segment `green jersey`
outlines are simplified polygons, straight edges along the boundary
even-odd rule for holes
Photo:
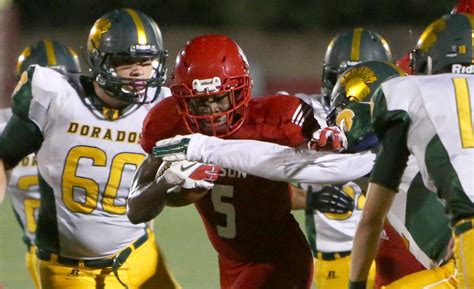
[[[430,76],[412,76],[393,79],[382,84],[381,89],[377,92],[372,101],[372,120],[375,131],[382,142],[382,148],[378,154],[371,181],[389,188],[396,190],[411,152],[414,156],[426,187],[437,193],[438,197],[445,200],[447,208],[453,223],[465,218],[474,216],[474,145],[473,114],[472,105],[474,101],[473,94],[469,92],[474,90],[474,76],[450,74],[441,74]]]

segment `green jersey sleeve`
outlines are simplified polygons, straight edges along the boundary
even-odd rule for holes
[[[393,190],[397,191],[401,178],[406,166],[410,153],[407,147],[407,135],[410,119],[406,111],[400,110],[388,111],[385,96],[382,89],[379,89],[372,99],[371,107],[372,123],[374,130],[381,143],[371,176],[371,182],[378,184]]]
[[[12,168],[24,157],[33,152],[37,151],[40,147],[43,139],[42,134],[37,124],[29,118],[29,112],[33,98],[31,81],[35,67],[32,67],[23,73],[13,93],[12,100],[12,108],[13,114],[0,136],[0,157],[5,163],[8,168]]]

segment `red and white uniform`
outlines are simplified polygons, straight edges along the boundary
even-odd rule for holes
[[[273,181],[224,168],[212,190],[195,204],[203,220],[209,239],[218,253],[222,288],[310,288],[313,269],[311,252],[308,244],[298,224],[291,213],[291,200],[287,182]],[[295,147],[305,142],[304,128],[308,125],[314,129],[317,125],[312,115],[311,108],[301,102],[298,98],[286,96],[267,96],[251,100],[247,119],[239,130],[228,138],[259,140]],[[170,98],[162,101],[151,110],[144,121],[141,144],[145,151],[149,153],[156,142],[180,134],[188,134],[183,121],[179,116],[174,100]]]

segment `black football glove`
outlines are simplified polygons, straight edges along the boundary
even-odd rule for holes
[[[336,213],[340,214],[348,212],[354,210],[354,200],[338,187],[336,186],[325,186],[320,190],[315,192],[311,192],[308,201],[308,208],[317,210],[323,213]]]

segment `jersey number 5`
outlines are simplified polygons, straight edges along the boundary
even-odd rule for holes
[[[96,180],[92,178],[76,175],[80,159],[88,159],[92,160],[92,166],[105,167],[107,162],[107,156],[105,152],[97,147],[82,146],[78,146],[71,149],[68,154],[66,160],[62,180],[62,197],[65,204],[68,209],[73,212],[88,214],[92,213],[97,207],[100,194],[100,187]],[[131,153],[125,152],[115,155],[112,161],[107,183],[102,196],[102,207],[105,212],[112,214],[126,214],[126,208],[125,204],[116,206],[115,202],[125,166],[130,165],[138,167],[144,159],[144,155],[137,153]],[[85,201],[80,201],[75,198],[75,191],[82,190],[84,194]]]
[[[223,202],[222,197],[232,198],[234,193],[232,186],[224,185],[219,185],[215,184],[212,190],[212,201],[214,208],[215,212],[225,215],[226,221],[226,226],[221,226],[217,225],[217,232],[220,237],[228,239],[233,239],[236,235],[235,210],[233,204]]]
[[[468,84],[466,78],[453,78],[453,82],[455,91],[459,126],[461,136],[462,146],[464,148],[474,148],[474,131],[473,127],[471,106],[470,99],[470,94]]]

